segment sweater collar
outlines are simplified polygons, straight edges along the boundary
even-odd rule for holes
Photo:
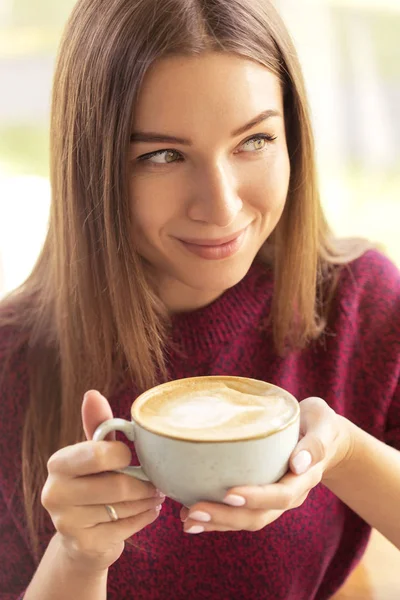
[[[202,350],[208,350],[227,343],[244,331],[256,326],[261,318],[269,315],[272,296],[273,277],[271,268],[256,259],[243,279],[233,287],[227,290],[211,304],[191,312],[180,313],[172,316],[171,344],[187,352],[197,353]]]

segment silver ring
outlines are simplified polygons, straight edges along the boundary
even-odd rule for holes
[[[106,505],[104,505],[111,520],[111,521],[115,521],[119,520],[119,518],[115,509],[112,505],[104,504]]]

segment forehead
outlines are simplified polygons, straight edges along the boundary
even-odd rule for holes
[[[138,98],[134,113],[134,128],[175,133],[197,133],[209,131],[230,131],[265,110],[277,110],[283,114],[283,99],[279,79],[265,67],[251,60],[226,53],[211,53],[192,57],[175,56],[163,59],[154,64],[145,77]]]

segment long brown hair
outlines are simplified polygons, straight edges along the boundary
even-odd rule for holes
[[[261,63],[280,78],[284,94],[286,123],[291,167],[291,180],[286,206],[277,228],[265,244],[264,253],[273,264],[276,278],[272,317],[277,352],[289,347],[302,347],[322,331],[326,314],[321,291],[335,263],[343,263],[361,253],[362,246],[342,251],[333,240],[322,213],[316,182],[313,140],[303,79],[297,56],[286,29],[270,0],[78,0],[62,37],[55,73],[51,117],[51,175],[52,201],[48,233],[41,254],[28,280],[4,302],[0,324],[16,325],[27,348],[30,383],[30,400],[25,419],[22,449],[23,484],[27,521],[34,551],[38,551],[38,530],[41,516],[40,493],[47,474],[46,461],[58,448],[83,439],[80,410],[83,393],[93,387],[108,395],[128,376],[141,391],[166,377],[164,355],[168,329],[168,318],[146,277],[141,259],[134,251],[131,238],[132,224],[128,186],[127,158],[135,102],[142,80],[151,65],[161,57],[173,54],[191,55],[206,51],[231,52]]]

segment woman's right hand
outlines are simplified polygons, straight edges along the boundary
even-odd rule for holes
[[[105,570],[119,558],[124,548],[124,541],[156,520],[165,497],[159,494],[153,485],[122,474],[109,472],[129,466],[131,459],[131,452],[124,443],[117,441],[87,441],[60,449],[48,460],[48,477],[42,492],[42,504],[48,512],[59,535],[61,544],[68,556],[80,569]],[[95,430],[99,424],[113,416],[108,402],[99,392],[90,391],[85,396],[82,408],[82,416],[86,437],[91,440]],[[105,507],[106,503],[113,506],[119,518],[112,522]]]

